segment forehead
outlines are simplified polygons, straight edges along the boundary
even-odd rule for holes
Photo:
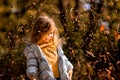
[[[47,31],[50,32],[54,32],[56,29],[55,25],[51,25],[49,30]]]

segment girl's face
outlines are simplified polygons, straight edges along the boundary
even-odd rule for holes
[[[52,29],[51,31],[44,35],[42,41],[46,43],[50,42],[53,38],[54,34],[54,31]]]

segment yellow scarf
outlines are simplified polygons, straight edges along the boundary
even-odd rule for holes
[[[55,43],[46,43],[39,45],[47,60],[54,74],[55,78],[59,78],[58,64],[58,56],[56,48],[57,47],[53,44]]]

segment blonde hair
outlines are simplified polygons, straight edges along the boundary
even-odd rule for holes
[[[38,41],[42,40],[42,39],[46,33],[47,34],[52,28],[54,30],[53,35],[53,41],[56,46],[60,45],[61,44],[61,40],[59,38],[58,34],[58,30],[53,20],[54,19],[52,19],[47,16],[40,16],[37,20],[34,27],[33,26],[31,37],[31,42],[34,43],[38,43]]]

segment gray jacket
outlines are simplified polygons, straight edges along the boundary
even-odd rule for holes
[[[24,52],[23,52],[26,58],[27,62],[27,70],[26,72],[28,77],[30,78],[32,76],[38,80],[55,80],[53,73],[43,53],[39,47],[37,46],[39,45],[33,44],[27,46],[26,47],[24,50]],[[60,77],[60,80],[68,80],[68,76],[67,72],[71,69],[73,69],[73,65],[69,62],[66,56],[65,56],[63,51],[61,47],[58,47],[58,57],[59,55],[58,59],[59,57],[58,61],[58,65]]]

